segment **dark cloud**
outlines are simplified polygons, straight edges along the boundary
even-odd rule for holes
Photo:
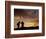
[[[21,16],[25,17],[26,16],[32,18],[38,17],[39,10],[37,9],[14,9],[14,15],[17,16]]]

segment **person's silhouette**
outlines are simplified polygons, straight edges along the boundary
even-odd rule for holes
[[[24,26],[24,22],[22,20],[21,25],[22,29]]]
[[[18,29],[20,25],[20,20],[17,24]]]

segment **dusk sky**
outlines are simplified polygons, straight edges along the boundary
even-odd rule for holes
[[[39,12],[38,8],[37,10],[35,9],[14,9],[14,15],[17,16],[29,17],[32,18],[38,17]]]
[[[33,9],[14,9],[14,22],[15,26],[13,27],[17,28],[17,24],[20,20],[20,22],[23,21],[24,23],[24,27],[29,27],[34,26],[32,27],[38,26],[39,21],[38,23],[38,21],[39,17],[38,19],[39,14],[39,10]]]

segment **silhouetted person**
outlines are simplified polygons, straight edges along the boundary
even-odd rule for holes
[[[18,29],[20,25],[20,20],[17,24]]]
[[[22,20],[21,25],[22,29],[24,26],[24,22]]]

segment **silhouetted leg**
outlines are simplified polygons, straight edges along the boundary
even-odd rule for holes
[[[19,28],[19,23],[18,25],[18,30]]]

